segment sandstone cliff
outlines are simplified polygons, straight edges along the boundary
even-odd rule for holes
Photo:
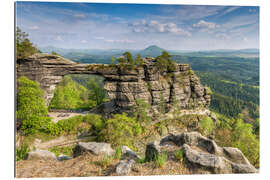
[[[193,72],[188,64],[175,64],[175,70],[170,72],[166,71],[162,71],[155,66],[155,58],[144,58],[144,65],[138,66],[134,68],[128,68],[118,65],[90,64],[81,64],[73,62],[56,55],[42,54],[35,54],[25,59],[17,61],[17,77],[25,76],[32,80],[38,81],[45,92],[45,98],[48,105],[53,97],[53,92],[58,83],[62,80],[63,76],[69,74],[90,74],[104,76],[104,87],[106,90],[113,106],[121,111],[131,108],[135,104],[137,99],[142,99],[151,105],[151,109],[155,112],[158,111],[157,107],[161,100],[164,101],[166,111],[169,111],[171,107],[176,104],[182,109],[188,109],[200,107],[205,108],[209,106],[210,102],[210,96],[208,93],[207,88],[202,86],[198,77]]]

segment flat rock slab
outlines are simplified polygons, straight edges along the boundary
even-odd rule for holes
[[[109,155],[113,155],[115,152],[116,151],[112,149],[110,144],[106,143],[88,142],[80,142],[75,146],[74,153],[74,157],[76,157],[86,152],[89,152],[95,155],[102,155],[100,154],[111,156]]]
[[[25,159],[30,160],[55,160],[57,159],[55,154],[49,151],[45,150],[41,150],[37,149],[37,150],[29,152],[27,155],[27,158]]]

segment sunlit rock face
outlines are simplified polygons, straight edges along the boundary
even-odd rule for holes
[[[44,96],[48,106],[53,96],[53,92],[57,85],[65,75],[72,74],[89,74],[98,75],[104,77],[104,86],[114,107],[124,111],[129,109],[136,104],[136,100],[141,99],[148,103],[153,110],[157,110],[162,101],[165,105],[166,112],[176,105],[182,109],[188,109],[200,107],[205,108],[209,106],[210,102],[210,96],[207,92],[206,87],[201,86],[199,78],[192,72],[189,64],[175,64],[174,70],[170,72],[166,71],[161,71],[155,64],[155,58],[144,58],[144,65],[138,66],[131,68],[126,66],[102,64],[80,64],[56,55],[42,54],[39,53],[22,60],[17,60],[17,78],[21,76],[25,76],[32,80],[39,82],[41,87],[44,91]]]

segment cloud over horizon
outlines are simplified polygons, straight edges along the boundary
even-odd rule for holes
[[[221,49],[232,48],[236,49],[247,48],[259,48],[259,7],[245,6],[228,6],[184,5],[162,5],[140,4],[118,4],[86,3],[35,2],[16,2],[16,25],[29,34],[29,38],[38,46],[54,46],[66,48],[85,48],[104,49],[117,48],[140,49],[153,44],[161,46],[167,49],[190,50],[213,49]]]

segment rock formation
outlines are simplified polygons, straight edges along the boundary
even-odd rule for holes
[[[207,89],[200,84],[200,80],[192,71],[188,64],[175,64],[175,70],[171,72],[160,71],[155,65],[155,58],[144,58],[144,65],[136,67],[132,69],[117,65],[93,64],[81,64],[73,62],[56,55],[42,54],[35,54],[25,59],[17,61],[17,77],[25,76],[40,83],[41,88],[45,91],[45,98],[48,105],[53,97],[53,92],[57,85],[62,79],[64,75],[71,74],[89,74],[98,75],[104,77],[104,85],[112,104],[115,109],[125,110],[131,107],[135,104],[137,99],[142,99],[151,105],[152,109],[156,111],[161,100],[163,100],[166,106],[165,108],[168,112],[173,104],[177,103],[181,109],[185,108],[188,109],[196,107],[207,107],[210,103],[210,96],[207,92]]]
[[[212,140],[203,136],[197,132],[186,132],[176,135],[172,134],[163,138],[162,138],[160,142],[156,141],[148,144],[146,148],[145,157],[146,160],[152,160],[156,157],[163,151],[171,151],[171,149],[182,149],[184,153],[184,158],[185,158],[190,170],[193,174],[206,173],[213,173],[217,174],[226,173],[258,173],[258,170],[253,167],[248,160],[239,149],[230,147],[220,147]]]

